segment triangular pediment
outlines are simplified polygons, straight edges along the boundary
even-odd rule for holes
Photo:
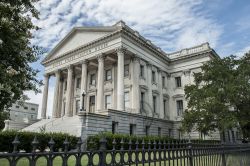
[[[112,26],[110,27],[80,27],[74,28],[57,44],[45,58],[43,61],[48,61],[60,56],[70,51],[85,45],[86,44],[108,35],[117,30],[117,28]]]

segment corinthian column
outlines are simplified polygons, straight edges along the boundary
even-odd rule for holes
[[[87,83],[87,60],[83,60],[82,63],[82,67],[81,82],[81,100],[80,100],[81,102],[80,107],[82,111],[86,111],[85,109],[86,107],[86,99]],[[84,94],[85,97],[84,98],[82,94]],[[85,108],[83,108],[84,106]]]
[[[72,83],[73,71],[73,67],[71,64],[70,67],[69,65],[67,69],[68,71],[67,80],[67,84],[66,99],[66,109],[65,107],[66,112],[66,116],[72,116],[71,109],[71,102],[74,102],[70,100],[72,99]]]
[[[140,101],[139,96],[140,96],[139,92],[140,94],[139,85],[139,76],[140,70],[139,72],[140,65],[139,60],[141,60],[137,57],[133,57],[132,65],[133,67],[133,71],[131,72],[132,78],[131,76],[132,80],[132,106],[134,110],[135,108],[135,112],[133,113],[138,113],[140,112],[139,108],[140,110]]]
[[[49,80],[49,75],[44,75],[44,88],[43,93],[42,104],[41,115],[42,119],[46,119],[47,106],[48,94]]]
[[[57,118],[58,116],[58,103],[59,99],[58,101],[59,94],[59,90],[60,84],[59,86],[60,82],[60,71],[58,71],[60,70],[56,71],[55,75],[56,79],[56,82],[54,92],[53,111],[52,116],[53,118]]]
[[[97,55],[98,63],[98,70],[97,87],[97,111],[103,110],[104,109],[103,105],[104,107],[104,58],[103,54],[99,54],[101,55]]]
[[[125,48],[121,47],[120,47],[116,49],[118,58],[117,73],[117,110],[125,110],[124,99],[124,58]]]

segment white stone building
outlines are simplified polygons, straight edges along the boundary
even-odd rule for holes
[[[172,53],[166,53],[129,27],[122,21],[121,21],[112,26],[104,27],[76,27],[63,39],[56,46],[47,56],[42,62],[45,67],[43,100],[42,107],[42,120],[24,129],[25,130],[39,131],[42,126],[48,131],[56,131],[67,132],[71,134],[84,137],[104,131],[142,135],[169,135],[177,138],[182,136],[179,130],[179,126],[184,109],[188,106],[184,96],[184,86],[193,83],[193,73],[199,72],[202,64],[217,56],[216,52],[206,43],[190,48],[185,49]],[[52,76],[56,78],[52,119],[46,119],[49,80]],[[198,139],[199,135],[194,133],[193,137]]]
[[[37,118],[38,113],[38,109],[39,105],[34,103],[24,102],[21,105],[19,102],[15,102],[17,103],[12,104],[11,108],[9,108],[9,119],[7,120],[5,120],[5,126],[4,130],[19,130],[31,125],[32,124],[38,121]]]

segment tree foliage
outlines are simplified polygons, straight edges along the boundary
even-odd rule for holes
[[[15,102],[21,99],[25,99],[24,91],[28,90],[32,90],[39,93],[38,85],[41,85],[41,81],[36,78],[38,71],[33,69],[30,65],[33,62],[37,61],[40,54],[42,53],[40,48],[31,44],[32,33],[39,28],[33,24],[31,18],[38,19],[38,11],[35,9],[34,4],[37,0],[6,0],[0,2],[0,66],[0,112],[8,108]]]
[[[194,129],[207,134],[209,131],[213,131],[217,129],[222,132],[233,127],[239,127],[242,129],[244,137],[249,137],[250,121],[249,116],[250,118],[250,52],[241,58],[237,58],[236,56],[231,56],[223,58],[215,58],[202,66],[202,72],[198,73],[194,73],[194,84],[185,87],[185,94],[188,101],[188,108],[184,114],[184,119],[182,123],[182,127],[185,131],[189,132]]]

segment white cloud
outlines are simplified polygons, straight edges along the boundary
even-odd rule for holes
[[[202,0],[189,0],[185,1],[179,0],[128,0],[87,0],[83,1],[77,0],[68,0],[54,1],[50,0],[41,2],[37,5],[39,10],[41,13],[41,20],[33,21],[42,28],[36,35],[35,43],[45,47],[51,48],[71,30],[75,26],[92,24],[107,25],[111,25],[122,19],[130,26],[142,34],[167,51],[179,49],[184,47],[188,47],[208,41],[212,46],[216,46],[217,41],[219,38],[223,28],[217,24],[214,20],[206,16],[207,14],[198,9],[203,4]]]
[[[248,46],[247,46],[241,49],[237,52],[235,54],[236,56],[241,57],[245,54],[245,53],[250,52],[250,45]]]

